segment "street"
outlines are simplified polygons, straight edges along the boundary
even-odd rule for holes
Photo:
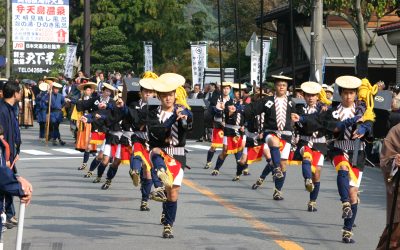
[[[32,202],[26,210],[23,244],[24,250],[109,249],[303,249],[375,249],[385,224],[386,212],[385,190],[380,170],[367,167],[363,177],[360,196],[361,200],[354,230],[355,244],[345,245],[341,242],[341,232],[343,221],[341,217],[341,206],[336,184],[336,171],[327,161],[323,168],[321,180],[321,190],[317,201],[318,211],[314,213],[306,212],[309,195],[305,190],[300,167],[296,166],[289,167],[283,191],[284,201],[276,201],[272,200],[273,186],[272,177],[268,176],[264,185],[257,190],[252,190],[251,186],[257,179],[265,165],[265,161],[250,165],[251,176],[242,176],[240,182],[232,182],[236,167],[233,156],[228,156],[218,176],[210,176],[212,169],[207,170],[203,169],[209,143],[192,141],[187,142],[189,170],[185,170],[185,176],[178,204],[177,219],[174,226],[174,239],[161,239],[162,227],[159,223],[161,211],[161,203],[150,201],[150,212],[139,211],[141,193],[139,187],[134,187],[128,174],[129,166],[121,166],[109,190],[100,190],[101,185],[92,183],[93,178],[83,179],[84,172],[77,170],[82,161],[82,154],[74,150],[72,137],[66,124],[61,125],[61,134],[67,143],[66,147],[45,145],[38,140],[38,127],[36,123],[34,128],[21,129],[23,141],[21,159],[17,164],[20,174],[33,183],[34,193]],[[5,231],[5,249],[15,249],[16,228]],[[19,202],[16,197],[15,202],[18,211]],[[215,165],[216,153],[212,162]]]

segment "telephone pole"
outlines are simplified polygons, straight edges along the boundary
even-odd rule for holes
[[[322,74],[323,74],[322,69],[323,61],[322,63],[323,49],[323,44],[322,46],[323,38],[323,4],[322,0],[313,0],[312,24],[311,35],[311,41],[310,64],[310,81],[314,81],[322,84],[323,79]]]
[[[90,17],[91,13],[90,6],[90,0],[84,0],[84,67],[83,67],[85,75],[90,78],[90,45],[91,41],[90,28],[90,23],[91,19]]]

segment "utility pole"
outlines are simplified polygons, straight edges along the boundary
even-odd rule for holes
[[[6,44],[5,42],[6,48],[6,70],[5,74],[6,78],[10,78],[11,70],[11,21],[11,0],[6,0]]]
[[[224,82],[224,73],[222,57],[222,45],[221,28],[221,23],[220,4],[220,0],[217,0],[217,5],[218,29],[219,51],[219,61],[220,77],[221,91],[222,89],[222,82]],[[221,93],[222,95],[222,90]],[[222,101],[222,96],[221,99]]]
[[[310,80],[322,84],[323,79],[322,74],[323,74],[322,69],[323,61],[322,63],[323,49],[323,44],[322,46],[323,38],[323,4],[322,0],[313,0],[312,24],[311,37],[311,41],[310,64]]]
[[[294,49],[295,51],[294,44],[294,28],[295,30],[294,23],[294,13],[293,8],[294,10],[293,0],[289,0],[290,18],[290,38],[291,56],[291,62],[292,76],[293,80],[292,81],[293,85],[293,89],[297,88],[296,87],[296,61],[295,54]]]
[[[91,17],[90,19],[91,14],[90,5],[90,0],[84,0],[84,72],[87,77],[90,77],[90,45],[91,41],[90,30],[90,25]]]

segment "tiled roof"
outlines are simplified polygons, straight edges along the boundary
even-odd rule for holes
[[[400,30],[400,21],[399,21],[397,22],[396,22],[384,25],[376,29],[376,32],[379,34],[377,35],[382,35],[396,31]]]

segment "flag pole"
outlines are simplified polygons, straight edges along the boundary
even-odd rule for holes
[[[262,94],[263,88],[262,89],[263,79],[263,39],[264,41],[263,32],[264,13],[264,0],[260,0],[260,13],[261,17],[260,24],[260,59],[259,63],[260,77],[259,81],[260,93],[260,99],[262,98]]]
[[[220,0],[217,0],[217,7],[218,25],[218,30],[219,48],[219,59],[220,77],[221,95],[221,99],[222,97],[222,83],[224,80],[222,64],[223,64],[222,59],[222,48],[221,41],[222,43],[221,30],[221,25],[220,8]]]
[[[241,89],[241,84],[240,80],[241,74],[240,67],[241,69],[240,60],[240,48],[238,31],[239,29],[239,24],[238,5],[238,0],[235,0],[234,5],[235,3],[235,28],[236,44],[237,62],[237,78],[239,85],[239,95],[240,99],[242,98]]]
[[[20,207],[18,221],[17,235],[16,242],[16,250],[21,250],[22,246],[22,241],[24,222],[25,212],[26,204],[21,202],[20,205]]]

